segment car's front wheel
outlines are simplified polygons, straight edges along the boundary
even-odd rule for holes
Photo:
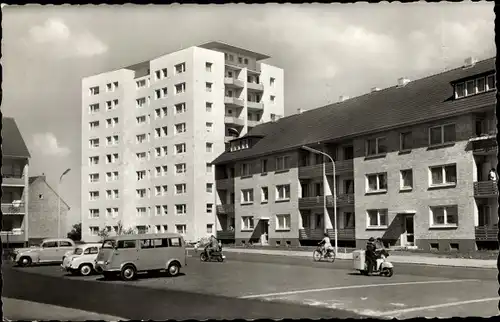
[[[25,267],[31,265],[32,261],[30,257],[24,256],[23,257],[22,256],[18,262],[18,265],[22,267]]]
[[[92,265],[88,264],[81,264],[79,268],[79,273],[83,276],[87,276],[91,275],[91,274],[93,270]]]
[[[129,281],[135,279],[136,275],[136,270],[134,266],[130,265],[127,265],[123,267],[121,271],[121,276],[122,280],[127,281]]]

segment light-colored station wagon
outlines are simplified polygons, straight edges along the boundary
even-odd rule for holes
[[[83,276],[87,276],[95,272],[95,267],[96,259],[102,244],[98,243],[90,243],[77,246],[74,251],[66,255],[61,266],[62,269],[76,275],[79,274]]]
[[[73,240],[66,238],[50,238],[48,239],[44,239],[39,246],[35,246],[28,248],[15,249],[13,252],[14,260],[19,266],[28,266],[33,264],[48,263],[62,263],[64,255],[69,251],[73,251],[76,246]]]
[[[184,240],[182,235],[173,233],[162,233],[160,234],[150,234],[124,235],[107,238],[102,245],[96,260],[96,270],[107,278],[119,274],[122,279],[127,281],[136,278],[138,272],[159,271],[166,270],[170,276],[177,276],[180,272],[180,268],[186,265],[186,261],[187,253]]]

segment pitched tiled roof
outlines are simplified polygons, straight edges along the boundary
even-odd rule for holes
[[[478,62],[470,68],[458,68],[435,75],[413,81],[402,87],[395,86],[375,92],[370,93],[344,101],[283,118],[276,122],[269,122],[257,126],[247,134],[252,135],[264,135],[252,148],[233,152],[225,152],[213,161],[214,165],[251,157],[255,157],[319,142],[356,136],[409,124],[419,123],[438,118],[443,118],[467,112],[481,107],[495,104],[495,91],[455,100],[453,96],[453,89],[451,82],[460,79],[495,70],[495,59],[491,58]]]
[[[2,128],[1,132],[2,142],[2,150],[3,156],[19,157],[30,158],[30,155],[24,140],[20,132],[14,119],[10,117],[2,117]]]

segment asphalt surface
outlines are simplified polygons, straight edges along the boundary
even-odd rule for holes
[[[402,264],[395,265],[395,274],[391,278],[374,276],[370,277],[358,275],[351,270],[351,261],[338,260],[333,263],[318,263],[306,258],[295,258],[279,256],[227,253],[227,261],[223,263],[201,263],[196,256],[188,259],[188,266],[181,271],[186,274],[175,278],[158,275],[145,275],[133,282],[111,281],[102,281],[100,276],[78,277],[68,276],[56,266],[47,266],[20,268],[3,265],[3,296],[74,308],[132,319],[195,319],[318,318],[356,318],[369,316],[392,318],[474,316],[488,317],[498,314],[498,293],[497,270],[438,267]]]

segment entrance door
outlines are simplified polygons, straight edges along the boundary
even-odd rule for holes
[[[264,220],[260,220],[261,230],[261,245],[268,245],[269,231],[269,220],[268,220],[262,219]]]
[[[404,232],[401,237],[402,241],[402,246],[414,246],[414,241],[415,243],[414,236],[414,216],[405,216],[404,219],[403,223],[404,227]]]

